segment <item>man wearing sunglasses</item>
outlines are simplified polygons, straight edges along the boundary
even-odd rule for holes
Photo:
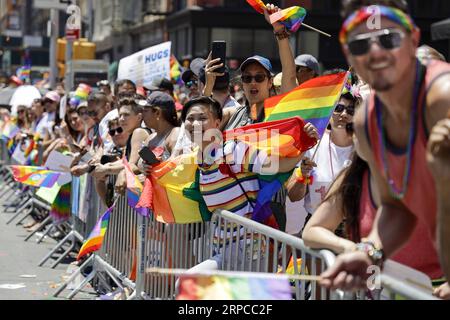
[[[424,66],[414,57],[420,40],[420,31],[409,15],[406,1],[396,0],[375,0],[371,1],[345,0],[343,12],[345,19],[340,35],[340,40],[349,64],[353,66],[357,74],[373,88],[373,92],[366,106],[355,114],[355,129],[359,144],[360,156],[368,162],[381,198],[381,205],[378,212],[377,221],[369,237],[357,245],[357,251],[339,256],[333,267],[324,274],[322,284],[327,287],[348,289],[365,287],[365,281],[370,275],[366,269],[372,265],[382,266],[384,261],[407,242],[419,219],[428,226],[428,234],[423,234],[436,243],[436,230],[444,231],[446,227],[436,224],[438,215],[445,215],[444,208],[450,207],[450,179],[445,172],[432,175],[427,165],[425,157],[428,134],[438,121],[445,118],[450,107],[450,97],[447,92],[450,85],[450,65],[435,60]],[[450,294],[446,296],[441,289],[439,296],[449,298]],[[417,259],[427,259],[427,257],[417,257]],[[450,277],[448,269],[446,277]]]
[[[189,93],[189,100],[200,96],[199,79],[199,75],[200,71],[205,65],[205,60],[201,58],[195,58],[190,64],[189,69],[185,70],[182,75],[182,79]]]

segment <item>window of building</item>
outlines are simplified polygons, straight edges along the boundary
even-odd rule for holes
[[[209,54],[208,49],[210,44],[209,35],[209,29],[207,28],[196,28],[195,31],[195,42],[194,53],[195,57],[205,57]]]
[[[229,58],[249,56],[253,54],[253,30],[249,29],[233,29],[213,28],[211,35],[211,42],[218,40],[223,40],[227,42],[227,55]]]

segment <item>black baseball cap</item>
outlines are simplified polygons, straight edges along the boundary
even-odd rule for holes
[[[174,108],[175,110],[175,102],[173,98],[168,94],[164,92],[159,91],[155,91],[148,96],[146,100],[142,100],[136,101],[136,103],[143,107],[151,107],[170,108]]]
[[[171,92],[175,91],[174,90],[174,87],[171,81],[165,78],[157,78],[153,80],[151,85],[144,88],[150,91],[164,90],[168,90]]]
[[[200,58],[196,58],[190,63],[190,67],[182,74],[182,81],[186,83],[191,80],[194,75],[198,78],[200,73],[200,70],[205,67],[206,62],[204,59]]]

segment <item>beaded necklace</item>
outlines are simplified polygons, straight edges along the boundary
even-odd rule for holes
[[[379,136],[379,141],[381,148],[382,158],[385,175],[388,181],[389,189],[391,194],[395,199],[402,200],[406,195],[411,172],[412,153],[414,141],[415,141],[417,124],[417,115],[419,100],[420,89],[424,72],[423,74],[419,60],[416,63],[416,74],[415,85],[413,93],[413,108],[411,118],[410,129],[406,154],[407,160],[403,176],[402,185],[401,189],[396,187],[394,180],[390,175],[386,149],[386,134],[384,127],[382,114],[383,112],[381,103],[377,97],[375,103],[377,119],[378,129],[380,133]]]

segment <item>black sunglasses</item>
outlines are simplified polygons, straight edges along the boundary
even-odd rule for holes
[[[258,83],[260,83],[264,82],[267,77],[268,79],[268,76],[264,74],[256,74],[255,76],[247,75],[242,75],[241,78],[243,83],[247,83],[247,84],[251,83],[253,79]]]
[[[193,80],[189,81],[185,84],[186,88],[190,89],[190,88],[194,86],[198,86],[198,81],[196,80]]]
[[[336,113],[340,113],[344,112],[345,109],[347,113],[347,114],[351,116],[354,116],[355,112],[355,110],[354,106],[346,106],[342,104],[337,104],[335,109],[334,112]]]
[[[117,132],[117,134],[122,134],[123,132],[123,128],[121,127],[117,127],[119,128],[109,130],[109,133],[111,137],[115,136]]]
[[[395,29],[385,29],[378,32],[370,33],[359,35],[350,40],[347,44],[349,50],[352,55],[357,56],[365,55],[370,51],[372,43],[375,42],[380,45],[383,49],[388,50],[392,50],[400,47],[405,36],[405,35],[402,31]]]

